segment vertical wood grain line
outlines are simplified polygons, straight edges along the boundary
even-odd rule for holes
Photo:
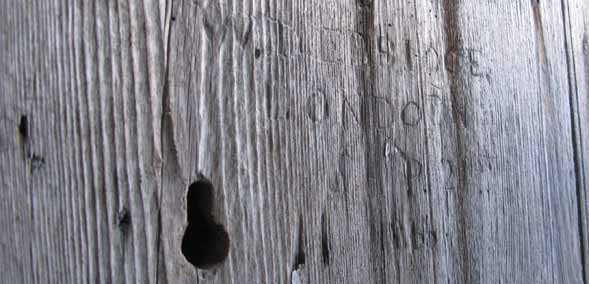
[[[576,186],[579,226],[581,263],[583,271],[583,283],[589,283],[589,265],[587,257],[588,239],[589,239],[587,225],[587,213],[585,209],[586,198],[585,193],[586,184],[585,169],[585,161],[584,154],[581,148],[584,144],[582,131],[579,114],[580,110],[577,78],[575,68],[576,64],[575,55],[572,44],[573,35],[571,33],[571,17],[569,1],[565,0],[561,0],[562,19],[564,38],[565,56],[567,64],[570,112],[571,116],[572,144],[574,159],[574,166],[576,181]]]

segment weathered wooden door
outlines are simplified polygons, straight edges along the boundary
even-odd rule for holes
[[[221,0],[3,0],[0,9],[0,283],[589,283],[588,215],[589,107],[589,2],[581,0]]]

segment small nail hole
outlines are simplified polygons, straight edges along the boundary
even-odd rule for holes
[[[208,269],[221,263],[226,259],[229,249],[229,237],[226,231],[222,225],[215,222],[212,214],[214,189],[211,183],[207,180],[203,178],[190,185],[186,196],[188,225],[183,237],[181,250],[186,259],[197,268],[204,269]]]

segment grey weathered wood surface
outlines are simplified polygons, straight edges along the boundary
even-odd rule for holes
[[[182,1],[160,0],[81,0],[5,1],[0,1],[0,278],[5,283],[349,283],[589,283],[588,217],[589,137],[589,2],[582,0],[469,1],[463,0],[314,0],[247,1],[237,0]],[[185,192],[200,171],[215,184],[215,216],[226,228],[232,241],[228,259],[214,270],[198,271],[184,259],[179,247],[186,223]]]

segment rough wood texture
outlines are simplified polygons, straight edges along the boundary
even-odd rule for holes
[[[0,1],[0,257],[0,282],[13,283],[549,283],[589,283],[589,166],[589,2],[582,0],[471,1],[461,0],[290,0],[268,1],[216,0],[202,1],[142,0]],[[231,242],[228,259],[214,269],[196,270],[182,255],[181,244],[186,224],[186,189],[201,173],[214,184],[213,216],[227,229]]]

